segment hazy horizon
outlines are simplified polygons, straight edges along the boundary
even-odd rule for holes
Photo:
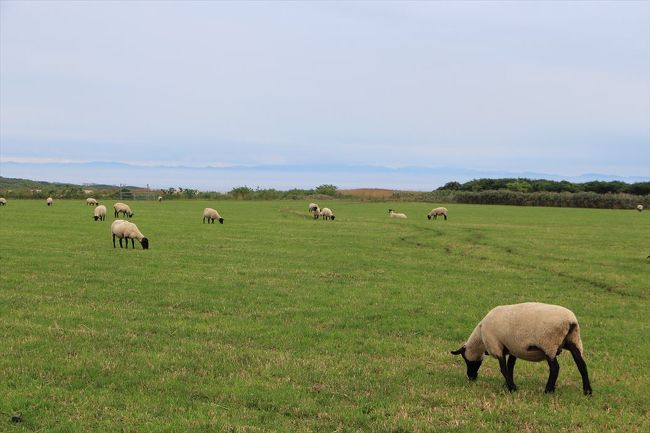
[[[8,177],[57,177],[56,182],[93,176],[84,163],[99,161],[131,164],[132,170],[96,172],[102,183],[135,184],[147,177],[149,184],[219,190],[231,184],[266,187],[311,187],[325,183],[345,187],[384,187],[418,189],[452,180],[464,181],[473,173],[537,173],[569,179],[591,174],[614,177],[650,179],[650,1],[554,2],[390,2],[237,2],[167,1],[127,2],[23,1],[0,1],[0,175]],[[199,176],[202,166],[220,167],[212,179]],[[158,166],[190,167],[194,170],[153,169]],[[354,167],[378,167],[357,173]]]

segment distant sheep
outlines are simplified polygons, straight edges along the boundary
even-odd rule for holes
[[[314,219],[319,219],[321,210],[319,209],[321,208],[317,207],[312,210],[312,214]]]
[[[391,218],[402,219],[406,219],[407,217],[407,215],[403,213],[396,213],[393,209],[389,209],[388,213]]]
[[[97,200],[94,198],[87,198],[86,200],[86,204],[89,205],[97,206],[98,204]]]
[[[131,210],[129,206],[123,203],[118,202],[114,204],[113,209],[114,207],[114,217],[118,217],[121,212],[124,216],[132,217],[134,214]]]
[[[451,352],[454,355],[462,355],[467,367],[467,375],[470,380],[475,380],[485,354],[498,358],[501,373],[505,377],[507,389],[514,392],[517,388],[513,379],[514,366],[517,358],[535,362],[546,360],[551,371],[545,389],[546,394],[554,392],[560,366],[556,358],[564,348],[570,351],[582,377],[584,395],[592,394],[592,390],[589,379],[586,364],[582,356],[583,350],[578,322],[573,312],[561,306],[532,302],[525,303],[499,306],[493,309],[479,322],[465,344],[461,348]]]
[[[639,212],[643,211],[644,207],[644,206],[640,204],[636,206],[636,208]]]
[[[162,196],[158,196],[158,200],[160,203],[163,199],[163,197]]]
[[[314,203],[310,203],[308,207],[309,212],[313,212],[314,210],[319,209],[319,208],[318,204]]]
[[[121,249],[122,247],[122,239],[126,240],[126,247],[128,250],[128,240],[130,239],[132,243],[132,248],[134,248],[134,240],[137,239],[141,244],[144,250],[148,249],[149,245],[149,241],[140,231],[136,225],[128,221],[122,220],[116,220],[111,224],[111,229],[114,248],[116,248],[115,238],[118,238]]]
[[[332,222],[335,218],[335,216],[331,210],[332,209],[326,208],[321,209],[319,216],[323,218],[323,220],[332,220]]]
[[[439,208],[434,208],[426,217],[430,220],[433,216],[433,219],[437,219],[438,214],[439,215],[443,215],[445,220],[447,220],[448,216],[448,210],[444,207],[437,207]]]
[[[46,200],[47,206],[52,206],[53,203],[53,199],[50,197],[49,196]]]
[[[94,215],[93,217],[95,221],[104,221],[106,216],[107,210],[106,206],[102,205],[98,205],[94,210]]]
[[[0,206],[2,206],[6,205],[7,201],[5,198],[1,197],[0,198]]]
[[[203,212],[203,222],[204,224],[207,218],[208,223],[214,223],[215,220],[218,220],[222,225],[224,222],[224,220],[216,210],[211,208],[205,208]]]

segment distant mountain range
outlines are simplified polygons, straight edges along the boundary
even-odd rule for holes
[[[231,166],[140,165],[118,162],[49,162],[45,163],[1,162],[0,175],[7,178],[40,179],[47,182],[86,185],[92,184],[96,187],[122,187],[127,184],[145,186],[153,189],[174,187],[193,188],[205,191],[226,191],[239,186],[282,189],[301,188],[311,188],[323,184],[333,184],[340,188],[382,188],[398,190],[430,191],[450,181],[466,182],[477,178],[518,178],[541,179],[579,183],[591,181],[622,181],[627,183],[646,182],[650,180],[650,173],[646,176],[621,176],[608,174],[592,173],[571,176],[525,171],[521,172],[469,169],[454,167],[388,167],[368,165],[330,165],[326,164]]]

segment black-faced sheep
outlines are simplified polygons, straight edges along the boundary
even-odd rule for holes
[[[207,218],[208,223],[214,223],[215,220],[218,220],[222,225],[224,222],[224,220],[215,209],[209,208],[205,208],[203,212],[203,222],[204,224]]]
[[[644,207],[644,206],[640,204],[636,206],[636,208],[639,212],[643,211]]]
[[[332,222],[335,218],[335,216],[331,210],[332,209],[327,208],[323,208],[320,212],[320,216],[324,219],[322,220],[332,220]]]
[[[442,207],[437,207],[439,208],[434,208],[426,217],[430,220],[433,216],[433,219],[437,219],[438,214],[439,215],[443,215],[445,220],[447,220],[448,216],[448,211],[446,208]]]
[[[396,213],[393,209],[389,209],[388,213],[391,218],[402,219],[406,219],[407,217],[407,215],[403,213]]]
[[[144,250],[148,249],[149,245],[149,241],[140,231],[136,225],[128,221],[122,220],[116,220],[111,224],[111,229],[114,248],[116,248],[115,238],[118,238],[121,249],[122,247],[122,239],[126,240],[126,247],[128,250],[128,240],[130,239],[132,243],[132,248],[134,248],[134,239],[137,239],[141,244]]]
[[[106,216],[107,210],[106,206],[102,205],[98,205],[94,210],[94,214],[93,217],[95,221],[104,221]]]
[[[454,355],[462,355],[467,367],[467,375],[470,380],[475,380],[485,354],[498,358],[501,372],[505,379],[508,390],[513,391],[517,389],[513,379],[514,366],[517,358],[535,362],[547,360],[550,372],[545,390],[546,394],[554,392],[559,370],[558,356],[564,348],[570,351],[582,377],[584,395],[592,394],[592,390],[589,379],[586,364],[582,356],[583,350],[578,322],[573,312],[561,306],[530,302],[518,304],[499,306],[491,310],[476,327],[465,344],[460,348],[450,353]]]
[[[98,201],[94,198],[87,198],[86,200],[86,204],[89,205],[95,206],[98,205]]]
[[[118,202],[114,204],[113,209],[114,207],[114,217],[118,217],[121,212],[124,216],[132,217],[134,214],[131,210],[129,206],[123,203]]]
[[[310,203],[308,207],[309,212],[312,212],[319,208],[319,206],[315,203]]]
[[[0,206],[2,206],[6,205],[7,202],[5,198],[1,197],[0,198]]]
[[[163,198],[162,196],[158,196],[157,200],[160,202],[164,199]]]
[[[51,206],[53,203],[53,199],[50,197],[49,196],[46,200],[47,206]]]

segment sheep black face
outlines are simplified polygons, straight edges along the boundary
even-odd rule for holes
[[[220,225],[221,224],[225,223],[224,222],[224,219],[223,218],[219,218]]]
[[[142,239],[141,244],[143,249],[146,250],[149,248],[149,242],[147,238],[146,237]]]
[[[482,360],[475,361],[471,361],[466,358],[465,353],[466,348],[464,346],[459,349],[449,352],[453,355],[461,355],[466,364],[467,370],[467,375],[470,380],[475,380],[478,375],[478,370],[481,368]]]
[[[333,214],[331,217],[332,222],[334,220],[335,218],[335,217]]]
[[[134,213],[132,212],[130,213],[128,213],[129,218],[133,217]]]
[[[432,219],[431,218],[431,215],[427,215],[428,220]]]
[[[96,221],[100,218],[98,216],[93,216],[94,220]]]

